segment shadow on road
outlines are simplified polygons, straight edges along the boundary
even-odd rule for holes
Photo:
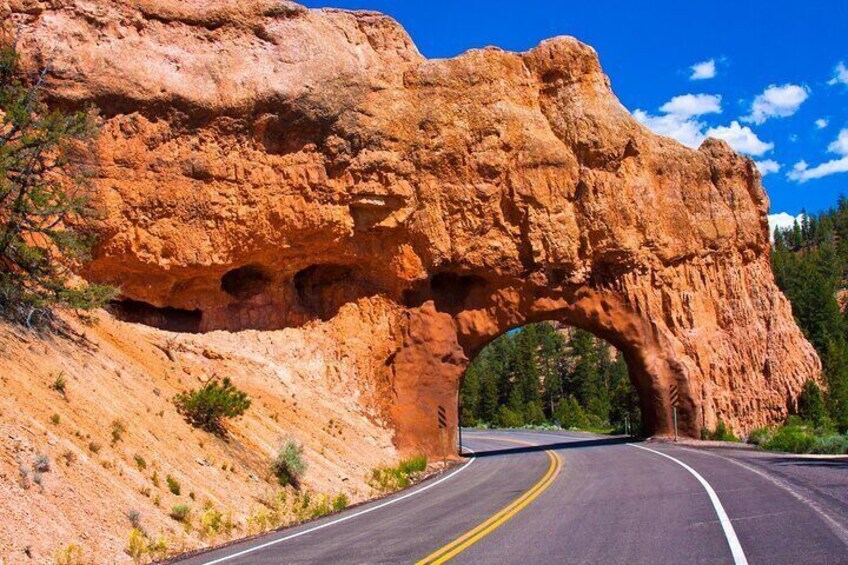
[[[549,443],[533,446],[525,446],[504,448],[482,451],[477,451],[473,453],[463,452],[462,456],[477,458],[513,454],[531,453],[552,450],[578,449],[582,448],[630,443],[642,441],[636,438],[618,437],[610,438],[570,441]]]
[[[848,458],[831,459],[787,457],[786,458],[778,457],[768,459],[770,463],[780,466],[803,466],[810,467],[841,468],[848,469]]]

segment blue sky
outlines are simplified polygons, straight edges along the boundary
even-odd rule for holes
[[[763,180],[772,202],[772,213],[798,214],[803,208],[812,213],[834,205],[839,194],[848,194],[848,69],[839,64],[848,65],[848,0],[782,2],[778,0],[691,2],[669,1],[635,2],[607,1],[579,2],[526,0],[522,2],[467,0],[392,1],[386,0],[304,1],[305,6],[379,10],[402,22],[425,57],[450,57],[471,48],[493,45],[521,52],[554,35],[570,34],[594,46],[621,102],[650,128],[696,146],[706,134],[722,137],[741,152],[747,152],[769,172]]]

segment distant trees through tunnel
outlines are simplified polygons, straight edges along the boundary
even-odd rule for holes
[[[630,380],[624,356],[608,343],[586,331],[550,322],[542,322],[524,326],[506,333],[489,343],[473,360],[466,371],[460,391],[461,425],[468,427],[483,425],[494,427],[516,427],[551,424],[572,428],[625,432],[626,422],[631,434],[641,433],[641,421],[638,395]]]

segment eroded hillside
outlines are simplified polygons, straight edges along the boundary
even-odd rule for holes
[[[85,550],[85,562],[126,562],[132,511],[151,540],[163,539],[170,550],[196,547],[270,527],[269,505],[281,491],[269,473],[269,461],[287,438],[303,443],[308,468],[299,494],[290,487],[287,491],[290,504],[310,491],[311,507],[282,517],[286,521],[309,516],[324,497],[345,493],[353,503],[376,494],[367,483],[372,468],[393,462],[398,457],[376,399],[383,395],[380,378],[359,378],[381,374],[380,368],[356,367],[357,349],[373,346],[354,334],[341,341],[334,338],[365,316],[377,322],[394,314],[382,302],[350,304],[332,322],[315,324],[307,328],[267,332],[177,334],[119,321],[102,312],[92,326],[69,319],[77,338],[41,337],[11,326],[0,326],[0,517],[0,558],[9,563],[27,562],[26,551],[38,563],[53,562],[56,552],[73,543]],[[254,400],[245,416],[229,424],[230,439],[224,440],[186,424],[171,402],[177,392],[197,387],[211,375],[228,376]],[[202,515],[210,507],[235,523],[233,531],[204,536]],[[168,516],[174,505],[187,504],[195,515],[190,529]],[[47,456],[49,470],[40,474],[35,468],[40,455]],[[169,476],[180,484],[180,496],[172,494],[166,481]],[[54,389],[57,377],[65,380],[65,394]]]

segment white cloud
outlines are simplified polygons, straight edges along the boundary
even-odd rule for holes
[[[735,120],[728,126],[720,126],[708,129],[706,133],[706,137],[712,137],[723,140],[729,144],[735,150],[746,155],[759,156],[773,149],[775,144],[765,142],[759,139],[757,135],[747,126],[742,126]]]
[[[705,137],[702,131],[705,124],[693,119],[674,114],[668,114],[660,116],[653,116],[641,110],[636,110],[633,114],[635,119],[647,127],[656,134],[670,137],[691,148],[697,149],[703,141]]]
[[[697,63],[690,67],[691,73],[690,80],[697,80],[710,79],[716,77],[716,66],[714,58],[709,60]]]
[[[834,75],[828,82],[829,85],[833,85],[840,84],[848,85],[848,69],[844,62],[839,62],[834,69]]]
[[[774,160],[768,159],[769,160],[755,161],[755,164],[761,175],[765,176],[772,173],[778,173],[782,165]]]
[[[717,95],[699,94],[685,94],[673,98],[660,107],[660,111],[685,118],[703,115],[713,113],[721,113],[721,96]]]
[[[762,124],[768,119],[774,117],[787,117],[793,115],[809,96],[809,87],[791,84],[780,85],[770,85],[763,93],[756,96],[751,106],[751,111],[749,115],[743,118],[743,121],[752,122],[756,124]]]
[[[828,151],[844,156],[848,156],[848,128],[843,128],[839,133],[836,140],[828,145]]]
[[[848,172],[848,128],[844,128],[840,132],[837,137],[828,147],[828,151],[841,156],[840,158],[830,160],[813,167],[811,167],[803,160],[795,164],[792,170],[786,175],[789,179],[802,183],[812,180],[840,173]]]
[[[820,119],[815,120],[814,125],[819,129],[823,129],[827,127],[829,123],[827,119],[822,118],[818,118]]]
[[[793,216],[785,212],[782,212],[774,214],[769,214],[768,217],[770,232],[772,238],[775,228],[779,228],[784,229],[793,227],[795,221],[798,221],[799,225],[802,222],[804,215],[800,214]]]
[[[742,126],[735,120],[728,126],[719,126],[706,129],[707,125],[696,117],[706,114],[721,113],[721,95],[687,94],[674,97],[659,108],[663,115],[652,115],[642,110],[638,109],[633,112],[634,118],[657,134],[670,137],[691,148],[697,149],[708,136],[723,140],[735,150],[746,155],[759,156],[773,149],[774,144],[761,141],[749,126]]]
[[[789,179],[801,183],[839,173],[848,172],[848,157],[841,158],[825,162],[815,167],[809,168],[807,163],[803,161],[796,163],[792,170],[786,175]]]
[[[652,115],[638,109],[633,112],[634,117],[641,123],[657,134],[670,137],[691,148],[698,148],[706,137],[703,131],[707,125],[695,118],[704,114],[721,113],[721,96],[705,94],[685,94],[673,98],[659,108],[664,115]]]

